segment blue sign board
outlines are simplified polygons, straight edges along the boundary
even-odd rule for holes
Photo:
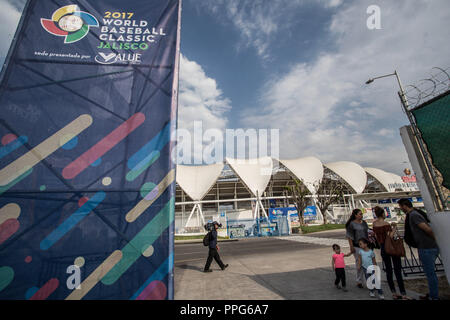
[[[292,219],[293,217],[294,219],[298,218],[298,216],[297,209],[294,207],[282,207],[278,208],[269,208],[269,219],[273,219],[277,217],[278,216],[288,216]],[[314,206],[308,206],[305,210],[303,215],[306,219],[310,219],[314,218],[315,219],[317,215],[316,207]]]

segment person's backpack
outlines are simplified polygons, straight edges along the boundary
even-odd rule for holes
[[[413,237],[412,232],[410,226],[409,219],[409,215],[406,215],[404,229],[404,241],[406,242],[408,246],[413,248],[417,248],[417,245]]]
[[[410,226],[409,217],[409,215],[407,215],[405,220],[404,233],[404,240],[410,247],[417,248],[417,244],[415,240],[414,239]],[[415,208],[416,211],[423,216],[425,220],[429,223],[430,223],[430,220],[428,218],[426,213],[420,209]]]
[[[205,246],[209,246],[210,242],[210,238],[211,232],[209,232],[204,236],[203,241],[203,245]]]
[[[427,222],[428,223],[430,223],[430,221],[427,216],[427,215],[423,210],[416,208],[415,209],[416,211],[422,215]]]

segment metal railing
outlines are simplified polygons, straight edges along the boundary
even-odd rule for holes
[[[406,253],[405,257],[402,257],[401,260],[402,272],[405,277],[407,277],[410,275],[425,275],[422,263],[414,251],[412,247],[404,243]],[[445,272],[443,263],[440,255],[438,255],[435,264],[435,272]],[[383,260],[382,265],[383,271],[386,271],[385,265]],[[407,256],[409,252],[409,257]]]
[[[421,262],[415,254],[413,250],[414,249],[407,245],[405,246],[410,249],[409,250],[410,256],[409,260],[406,256],[402,258],[402,271],[404,276],[406,277],[409,275],[424,275],[425,273]],[[444,266],[440,256],[439,254],[435,262],[435,272],[444,272]]]

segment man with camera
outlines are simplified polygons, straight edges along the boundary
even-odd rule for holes
[[[212,225],[208,224],[206,225],[207,229],[209,229],[209,252],[207,260],[204,268],[204,272],[213,272],[210,268],[213,259],[217,262],[221,269],[224,270],[228,267],[228,264],[224,264],[221,260],[218,252],[217,239],[217,229],[222,226],[217,222],[215,220]]]

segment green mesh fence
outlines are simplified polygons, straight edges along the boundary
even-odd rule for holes
[[[434,99],[414,109],[412,113],[415,118],[418,127],[426,144],[432,159],[433,164],[440,172],[443,176],[443,186],[450,190],[450,90]]]

